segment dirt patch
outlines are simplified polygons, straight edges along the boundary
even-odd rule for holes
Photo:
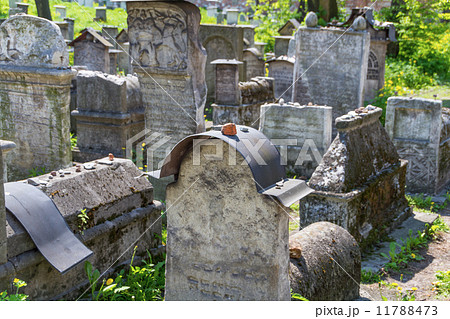
[[[450,300],[450,298],[439,298],[436,293],[432,284],[437,280],[435,276],[437,271],[450,271],[450,233],[440,233],[437,239],[429,243],[428,247],[421,249],[419,253],[425,258],[420,261],[415,261],[409,262],[407,268],[403,269],[400,273],[390,273],[382,279],[388,283],[397,283],[402,289],[402,295],[405,291],[413,289],[413,287],[417,288],[414,293],[417,301]],[[391,300],[398,300],[400,294],[398,288],[392,287],[387,287],[377,283],[369,285],[361,283],[361,296],[373,300],[382,300],[381,295]],[[440,212],[441,217],[447,225],[450,225],[450,209],[448,208]]]

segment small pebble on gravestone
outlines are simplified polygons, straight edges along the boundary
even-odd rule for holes
[[[366,19],[361,16],[357,17],[359,18],[356,18],[352,25],[353,30],[357,31],[361,31],[366,30],[367,25],[366,20]]]
[[[52,175],[50,176],[56,176],[57,174],[57,172],[56,171],[52,171],[50,174]]]

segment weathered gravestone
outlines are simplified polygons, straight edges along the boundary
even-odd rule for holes
[[[377,241],[390,230],[410,215],[410,209],[405,197],[405,187],[407,162],[400,159],[394,145],[379,121],[382,110],[369,105],[366,109],[360,108],[336,119],[336,126],[339,133],[324,156],[321,164],[317,168],[307,184],[316,191],[300,201],[300,219],[302,228],[318,221],[328,221],[336,224],[348,230],[360,244],[361,249],[365,249],[370,245]]]
[[[332,108],[325,106],[300,106],[299,104],[285,103],[281,104],[266,104],[261,107],[260,131],[268,137],[278,148],[288,171],[299,177],[305,177],[310,178],[317,166],[320,164],[322,157],[328,149],[332,140]]]
[[[227,9],[226,14],[227,24],[230,25],[236,25],[238,24],[239,14],[240,13],[239,9],[235,9],[231,8],[229,9]]]
[[[54,5],[55,13],[58,19],[64,19],[66,16],[66,6],[56,5]]]
[[[74,159],[78,162],[84,162],[94,160],[106,156],[110,153],[117,157],[126,158],[127,141],[131,138],[145,129],[144,116],[144,110],[142,102],[142,97],[137,77],[129,75],[125,77],[119,77],[98,72],[88,71],[80,71],[77,76],[77,110],[73,111],[72,116],[77,120],[77,144],[79,152],[74,152]]]
[[[158,168],[159,162],[165,158],[167,149],[171,149],[179,140],[194,133],[205,131],[204,108],[206,97],[205,69],[206,53],[201,44],[198,33],[201,16],[200,11],[195,5],[184,1],[168,1],[150,2],[127,2],[128,22],[128,31],[133,68],[138,75],[143,96],[143,101],[145,108],[146,128],[150,134],[161,134],[169,139],[164,145],[164,149],[160,148],[152,150],[153,154],[148,164],[149,169]]]
[[[295,32],[301,25],[299,21],[296,19],[295,18],[288,20],[278,31],[278,33],[282,36],[292,36]]]
[[[101,34],[103,38],[105,38],[108,42],[112,44],[114,48],[118,49],[117,45],[116,38],[119,32],[118,31],[118,27],[116,26],[102,26],[102,30]]]
[[[6,227],[2,226],[6,224],[5,206],[4,189],[3,184],[6,178],[5,174],[6,172],[6,165],[4,162],[4,158],[7,152],[15,148],[15,144],[12,142],[0,140],[0,265],[1,265],[7,262],[7,240]]]
[[[140,255],[147,257],[149,252],[154,258],[161,253],[161,212],[164,206],[159,202],[153,200],[153,187],[131,160],[102,158],[97,161],[66,169],[62,175],[45,174],[28,180],[28,184],[32,183],[51,199],[60,212],[71,231],[75,233],[94,254],[88,258],[93,267],[101,272],[109,270],[116,272],[121,265],[129,265],[135,249],[135,262],[141,259]],[[89,284],[86,275],[84,263],[79,263],[63,274],[52,267],[39,251],[28,233],[11,212],[6,211],[6,224],[8,255],[8,262],[0,267],[0,291],[10,290],[13,278],[20,278],[27,282],[27,286],[21,289],[32,300],[73,300],[82,296]],[[80,218],[80,213],[88,217],[84,223]]]
[[[73,41],[74,35],[74,27],[75,19],[66,17],[65,16],[64,21],[68,23],[68,40]]]
[[[114,46],[110,43],[93,29],[92,28],[88,28],[81,31],[81,35],[67,45],[74,47],[74,65],[79,65],[86,66],[88,70],[99,71],[106,73],[110,73],[110,62],[109,49]]]
[[[69,23],[67,22],[62,22],[58,21],[60,22],[55,22],[55,23],[60,29],[62,35],[66,42],[67,43],[72,42],[69,39]]]
[[[122,50],[118,57],[118,65],[119,71],[123,71],[125,75],[126,74],[132,73],[131,70],[131,63],[129,51],[129,41],[127,29],[123,29],[116,37],[116,41],[118,49]]]
[[[293,76],[295,60],[294,58],[290,58],[286,56],[282,56],[280,57],[268,60],[267,63],[269,66],[269,77],[274,78],[275,84],[275,98],[278,99],[282,98],[286,101],[292,101],[292,93],[294,82]]]
[[[250,126],[255,128],[259,128],[260,109],[262,104],[274,101],[273,79],[261,77],[257,77],[245,82],[239,82],[239,66],[243,63],[235,60],[217,60],[212,62],[216,67],[216,95],[215,102],[212,106],[213,110],[213,124],[220,125],[232,122],[236,124]]]
[[[26,15],[17,15],[4,22],[0,28],[0,103],[1,107],[0,118],[0,138],[14,141],[18,147],[7,155],[9,181],[27,177],[32,169],[40,169],[51,170],[71,166],[70,123],[69,105],[70,99],[70,86],[73,73],[69,68],[69,60],[65,42],[57,25],[45,19]]]
[[[244,40],[244,29],[236,26],[214,25],[208,25],[202,24],[200,27],[200,39],[207,53],[207,59],[205,71],[207,88],[207,103],[210,104],[214,102],[215,94],[215,75],[214,68],[211,62],[220,59],[235,59],[239,61],[243,61]],[[244,82],[245,78],[243,64],[240,69],[240,80]]]
[[[402,159],[408,160],[409,164],[407,172],[407,191],[410,192],[436,194],[445,188],[450,181],[450,109],[442,107],[442,102],[439,100],[431,100],[419,98],[410,98],[392,97],[388,99],[386,115],[386,129],[395,146],[399,154]]]
[[[241,28],[243,29],[244,43],[244,49],[250,48],[254,47],[255,39],[255,28],[257,27],[250,25],[236,25],[236,27]]]
[[[302,181],[285,179],[284,170],[279,162],[280,158],[276,149],[264,135],[252,128],[229,125],[230,132],[213,131],[189,137],[176,146],[161,171],[161,176],[176,175],[177,181],[167,187],[167,230],[166,287],[165,300],[290,300],[288,273],[289,254],[288,249],[288,217],[282,205],[289,206],[295,198],[301,198],[309,192]],[[249,152],[258,143],[258,151]]]
[[[95,16],[94,21],[101,21],[106,22],[107,20],[107,8],[105,7],[97,7],[95,8],[96,14],[96,18]]]
[[[250,79],[255,77],[264,76],[265,76],[265,63],[264,58],[263,58],[261,53],[255,48],[244,49],[243,60],[243,61],[245,65],[246,75],[246,79]]]
[[[275,41],[274,52],[276,57],[277,57],[289,54],[288,53],[289,45],[290,40],[294,37],[290,36],[275,36]]]
[[[363,106],[364,96],[364,84],[366,79],[370,40],[369,32],[329,28],[318,28],[300,27],[296,33],[296,51],[294,73],[294,83],[292,100],[301,104],[306,104],[310,102],[320,105],[328,105],[333,107],[333,120],[357,107]],[[334,128],[333,135],[337,134]]]

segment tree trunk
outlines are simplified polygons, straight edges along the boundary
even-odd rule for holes
[[[45,18],[51,21],[52,21],[51,13],[49,5],[49,0],[35,0],[36,5],[39,18],[40,17]]]

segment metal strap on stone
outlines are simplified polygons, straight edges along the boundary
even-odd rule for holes
[[[184,157],[192,147],[194,140],[214,138],[219,139],[229,144],[233,147],[243,156],[250,168],[254,178],[257,191],[263,195],[272,196],[278,199],[283,205],[289,206],[313,191],[307,187],[305,182],[301,180],[291,180],[286,178],[284,166],[281,165],[281,158],[279,152],[266,136],[256,129],[244,126],[237,126],[237,134],[233,136],[224,135],[219,131],[210,131],[203,133],[192,135],[179,142],[166,158],[160,172],[153,172],[153,176],[160,178],[166,177],[174,175],[176,182],[180,166]],[[252,145],[256,145],[260,140],[265,140],[263,146],[257,151],[259,156],[263,159],[265,165],[261,165],[252,153],[248,149],[242,140],[249,140]]]
[[[79,239],[72,233],[58,209],[50,198],[37,188],[27,184],[19,182],[5,183],[5,203],[6,209],[16,217],[27,231],[38,249],[54,268],[55,267],[59,272],[64,273],[91,256],[93,252],[83,245]]]

